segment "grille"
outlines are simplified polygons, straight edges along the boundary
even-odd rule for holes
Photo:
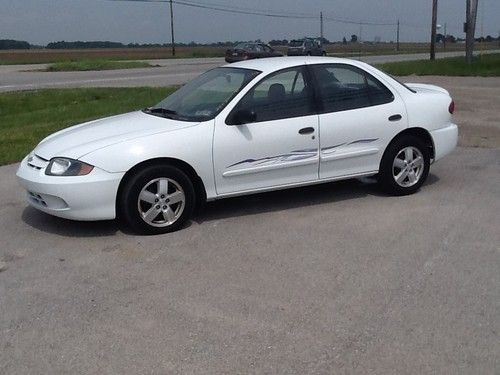
[[[47,207],[47,204],[40,194],[37,194],[32,192],[28,192],[29,199],[34,203],[40,205],[44,207]]]

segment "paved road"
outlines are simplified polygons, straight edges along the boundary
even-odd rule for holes
[[[148,60],[152,63],[161,66],[154,68],[148,68],[90,72],[34,72],[29,70],[43,69],[46,65],[28,65],[0,66],[0,92],[5,91],[25,90],[41,88],[82,87],[117,87],[140,86],[165,86],[182,84],[211,68],[224,64],[224,60],[220,58],[202,58],[198,59]],[[428,58],[428,54],[410,54],[406,55],[372,56],[362,57],[361,60],[371,63],[380,63],[392,61],[398,61],[422,59]],[[461,52],[438,53],[438,57],[462,56]],[[500,51],[487,51],[491,52],[500,52]]]
[[[214,202],[187,229],[167,235],[142,238],[122,233],[114,222],[74,223],[48,216],[27,207],[14,179],[15,166],[0,167],[0,257],[8,268],[0,274],[0,374],[64,373],[127,374],[149,373],[162,374],[188,373],[205,374],[263,373],[314,374],[354,373],[393,374],[500,374],[500,230],[500,149],[460,148],[433,167],[428,183],[418,194],[406,197],[381,196],[373,185],[351,181]]]

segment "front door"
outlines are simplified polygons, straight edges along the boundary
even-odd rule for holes
[[[314,110],[311,87],[305,68],[301,66],[276,72],[266,77],[254,86],[240,101],[227,116],[222,114],[216,118],[213,149],[214,163],[214,171],[217,194],[221,195],[269,188],[317,180],[319,156],[318,117]]]

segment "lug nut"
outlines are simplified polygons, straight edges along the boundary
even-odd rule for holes
[[[163,208],[165,210],[169,207],[166,205],[164,205]]]
[[[161,195],[162,200],[164,197],[165,199],[165,195]]]
[[[157,204],[156,209],[160,209],[160,205],[158,205]]]
[[[155,202],[158,202],[160,200],[157,198],[156,197]]]

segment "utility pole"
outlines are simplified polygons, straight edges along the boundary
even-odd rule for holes
[[[438,0],[433,0],[432,9],[432,22],[431,37],[430,56],[430,60],[435,60],[435,50],[436,38],[437,18],[437,14]]]
[[[443,48],[446,49],[446,45],[447,33],[447,23],[445,23],[444,26],[444,33]]]
[[[397,25],[397,46],[396,50],[399,51],[400,49],[400,21],[398,18]]]
[[[176,55],[175,48],[174,29],[174,21],[173,8],[173,4],[172,0],[170,0],[170,9],[171,27],[171,38],[172,56],[176,57],[174,56]]]
[[[467,0],[466,7],[466,23],[465,27],[466,37],[466,60],[468,64],[472,64],[473,57],[474,37],[476,24],[477,12],[478,0]]]
[[[320,32],[321,42],[323,43],[324,36],[323,21],[323,12],[320,12]]]

